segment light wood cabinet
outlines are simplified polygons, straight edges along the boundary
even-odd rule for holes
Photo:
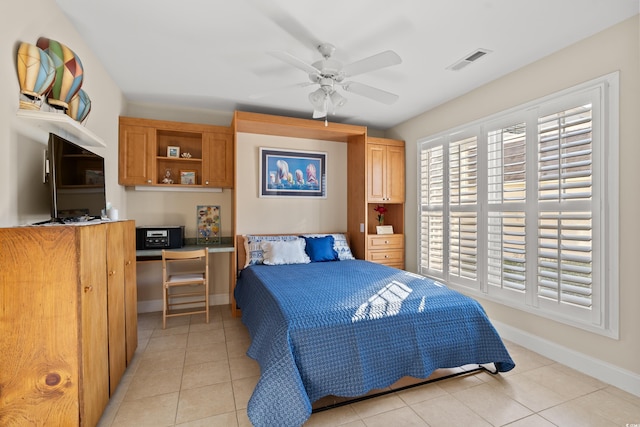
[[[153,177],[156,169],[154,164],[155,132],[153,128],[124,123],[121,122],[119,132],[119,183],[126,186],[141,185],[151,185],[154,181]]]
[[[391,235],[369,235],[367,239],[368,253],[367,259],[373,262],[380,263],[402,269],[404,268],[404,234],[393,234]]]
[[[365,230],[366,228],[366,248],[365,259],[402,269],[404,268],[404,213],[405,191],[405,156],[404,141],[382,138],[368,137],[366,145],[366,167],[367,187],[366,206],[367,212]],[[388,210],[384,215],[384,224],[393,226],[394,235],[377,235],[378,215],[375,209],[378,205],[382,205]]]
[[[405,157],[404,142],[402,141],[369,137],[367,144],[367,181],[368,187],[367,198],[368,202],[391,203],[404,203],[405,193]]]
[[[139,185],[160,186],[176,188],[233,188],[233,134],[230,128],[217,126],[124,117],[120,117],[119,146],[119,181],[120,185],[135,186]]]
[[[128,367],[132,360],[138,344],[137,309],[137,293],[136,258],[136,230],[134,221],[127,221],[122,222],[124,229],[124,245],[122,249],[124,254],[124,275],[125,321],[126,364]]]
[[[206,132],[203,136],[203,176],[202,185],[206,187],[233,188],[233,172],[234,156],[231,130],[213,132]]]
[[[3,228],[0,232],[0,308],[2,315],[0,330],[0,426],[34,425],[96,426],[109,399],[111,367],[116,359],[122,357],[126,366],[125,350],[129,344],[135,349],[136,344],[126,339],[111,341],[112,309],[122,306],[135,310],[135,301],[122,301],[127,296],[121,294],[118,300],[110,290],[109,270],[117,260],[113,256],[114,252],[126,253],[130,250],[135,254],[135,229],[132,221],[108,224]],[[118,228],[133,230],[133,237],[124,232],[123,240],[115,241],[112,236],[119,233]],[[130,244],[133,248],[124,250]]]
[[[106,259],[107,279],[107,306],[109,338],[109,361],[110,395],[113,394],[126,368],[125,304],[124,273],[124,223],[116,222],[109,225],[107,232],[107,255]]]

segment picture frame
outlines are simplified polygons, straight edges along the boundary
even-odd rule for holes
[[[376,226],[376,233],[379,235],[383,235],[394,234],[393,227],[394,226],[388,225],[384,225],[382,226]]]
[[[197,185],[197,171],[195,170],[181,170],[179,171],[180,177],[180,184],[185,185]]]
[[[301,197],[326,198],[326,187],[327,177],[326,172],[327,152],[287,150],[282,150],[260,147],[259,189],[259,197]]]
[[[196,244],[219,244],[221,240],[220,206],[210,205],[197,205],[197,235]]]
[[[180,156],[180,147],[176,146],[168,146],[167,149],[167,157],[174,158],[179,158]]]

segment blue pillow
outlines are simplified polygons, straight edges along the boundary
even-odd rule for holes
[[[331,235],[323,237],[304,237],[306,243],[305,250],[312,262],[336,261],[339,260],[338,254],[334,249],[334,239]]]

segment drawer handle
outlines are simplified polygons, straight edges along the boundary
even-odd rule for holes
[[[384,241],[385,244],[389,244],[389,241],[387,240]]]
[[[92,291],[93,287],[91,286],[87,286],[85,287],[84,288],[84,292],[87,293]]]
[[[386,258],[389,258],[389,256],[387,255],[383,256]]]

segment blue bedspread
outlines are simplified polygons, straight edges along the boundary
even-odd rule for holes
[[[276,266],[255,265],[243,270],[237,282],[235,297],[253,341],[247,354],[258,362],[261,368],[261,377],[248,404],[248,416],[255,426],[298,426],[303,424],[311,414],[311,403],[324,396],[360,396],[375,388],[387,387],[405,375],[426,379],[435,369],[493,362],[499,371],[510,371],[515,365],[479,303],[435,281],[400,270],[360,260]]]

